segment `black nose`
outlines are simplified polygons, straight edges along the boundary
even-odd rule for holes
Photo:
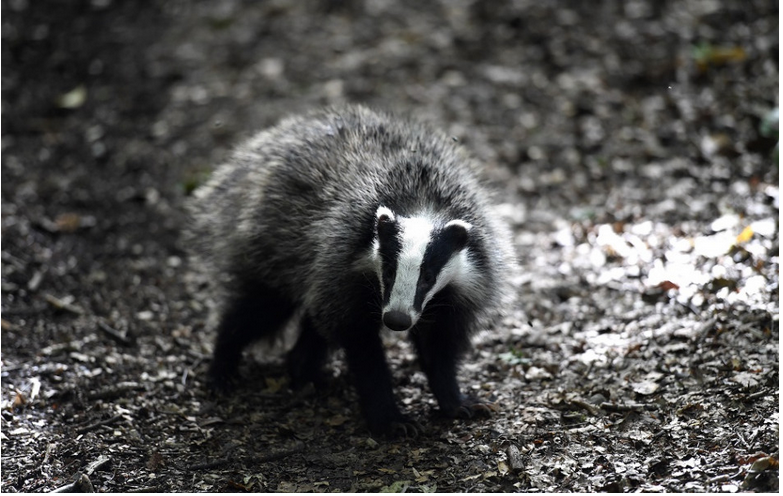
[[[406,313],[394,310],[384,313],[383,320],[384,325],[390,329],[396,331],[406,331],[411,327],[412,321],[410,316]]]

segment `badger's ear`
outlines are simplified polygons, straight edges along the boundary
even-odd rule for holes
[[[395,222],[395,216],[393,212],[388,208],[384,206],[379,206],[376,212],[376,223],[379,224],[386,222]]]
[[[375,221],[375,229],[379,238],[387,239],[396,235],[398,229],[396,219],[394,214],[388,207],[381,206],[376,210]]]
[[[470,223],[460,220],[453,220],[445,224],[442,233],[442,235],[452,247],[454,251],[461,251],[467,244],[472,226]]]

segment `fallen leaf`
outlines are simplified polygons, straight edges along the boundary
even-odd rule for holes
[[[437,484],[433,484],[431,485],[420,485],[418,489],[423,493],[433,493],[437,491]]]
[[[693,48],[693,57],[700,72],[705,72],[709,66],[721,66],[729,63],[744,61],[747,57],[746,53],[742,47],[716,47],[706,43],[702,43]]]
[[[657,372],[651,372],[642,380],[631,384],[631,387],[636,394],[647,395],[655,393],[661,387],[658,381],[664,375]]]
[[[745,387],[749,388],[758,385],[758,379],[752,374],[748,372],[745,371],[734,374],[732,378],[733,381],[738,383]]]
[[[279,392],[286,382],[287,382],[285,378],[280,378],[266,377],[265,380],[266,387],[264,390],[265,393],[273,394]]]
[[[651,380],[644,380],[631,384],[631,386],[634,392],[641,395],[650,395],[656,392],[660,387],[658,383]]]
[[[324,423],[330,426],[334,427],[339,426],[345,423],[348,419],[346,416],[338,414],[331,417],[325,420]]]
[[[742,244],[750,240],[753,236],[754,232],[752,226],[746,226],[743,230],[736,238],[736,244]]]
[[[59,96],[56,101],[57,106],[61,108],[72,109],[79,108],[85,103],[87,95],[87,90],[84,85],[80,85],[72,90]]]
[[[757,460],[750,466],[750,471],[755,472],[761,472],[773,466],[771,457],[765,457]]]
[[[395,493],[400,492],[405,492],[410,484],[410,481],[396,481],[391,484],[380,489],[380,492],[384,493],[391,492]]]

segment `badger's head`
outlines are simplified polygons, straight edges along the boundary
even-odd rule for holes
[[[433,296],[450,284],[469,288],[475,268],[469,256],[467,248],[472,226],[463,220],[451,220],[447,222],[439,222],[428,216],[405,217],[397,215],[388,208],[380,205],[375,214],[375,238],[373,246],[373,257],[380,282],[382,298],[382,320],[384,325],[393,331],[407,331],[415,325]]]

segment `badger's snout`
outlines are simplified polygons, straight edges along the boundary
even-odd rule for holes
[[[397,310],[391,310],[384,313],[382,319],[385,326],[394,331],[407,331],[412,325],[412,318],[407,313]]]

